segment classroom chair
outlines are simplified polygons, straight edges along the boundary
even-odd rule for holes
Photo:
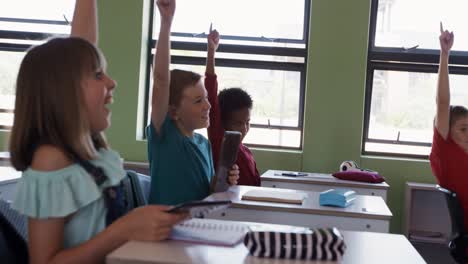
[[[151,181],[150,176],[135,172],[135,171],[131,170],[127,170],[127,175],[130,180],[132,189],[134,204],[133,208],[134,207],[142,206],[143,205],[147,205],[148,203],[150,188],[150,183]]]
[[[2,199],[0,199],[0,258],[3,263],[28,263],[29,255],[28,256],[27,237],[27,218],[12,209],[9,202]]]
[[[468,255],[466,252],[468,244],[468,235],[464,231],[464,218],[463,209],[459,201],[456,193],[447,189],[437,185],[436,188],[443,193],[446,199],[448,209],[451,221],[451,237],[448,246],[451,254],[454,260],[458,263],[468,263]]]

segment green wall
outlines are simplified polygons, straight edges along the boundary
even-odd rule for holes
[[[312,0],[305,115],[303,151],[282,151],[263,149],[254,150],[259,169],[263,172],[267,169],[284,169],[320,172],[335,172],[342,160],[355,160],[363,167],[377,170],[385,176],[390,187],[388,198],[388,204],[392,212],[391,231],[397,233],[402,231],[405,181],[434,182],[428,161],[362,156],[361,149],[364,109],[365,86],[369,21],[370,17],[370,0],[345,1],[341,0]],[[112,125],[107,134],[111,143],[127,161],[146,161],[146,143],[137,139],[138,100],[143,95],[138,91],[144,88],[144,68],[146,61],[147,28],[142,27],[147,24],[148,16],[149,0],[132,1],[124,0],[100,0],[101,46],[109,62],[109,71],[119,84],[113,109]]]
[[[405,181],[434,182],[428,161],[361,156],[361,148],[364,105],[370,0],[312,0],[307,80],[303,151],[282,151],[262,149],[255,149],[254,153],[260,170],[273,169],[284,169],[317,172],[335,172],[342,160],[355,160],[363,167],[369,168],[379,171],[386,179],[391,188],[388,197],[388,203],[393,215],[391,223],[391,231],[397,233],[402,231]],[[109,63],[109,74],[118,81],[113,107],[112,126],[107,133],[110,143],[128,161],[146,161],[146,142],[137,139],[140,132],[136,128],[138,112],[143,110],[138,104],[144,85],[146,58],[147,28],[149,0],[100,0],[99,4],[100,26],[100,45]],[[2,140],[7,141],[3,135]]]

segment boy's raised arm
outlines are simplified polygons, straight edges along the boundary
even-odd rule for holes
[[[76,0],[75,7],[72,24],[71,33],[71,37],[80,37],[85,39],[97,46],[98,41],[97,30],[97,7],[96,0]]]
[[[450,117],[450,92],[449,81],[448,62],[450,51],[453,45],[454,41],[454,37],[453,33],[443,29],[442,23],[440,23],[440,37],[439,37],[441,49],[440,52],[440,57],[438,79],[436,99],[436,111],[435,126],[440,135],[445,139],[449,138],[448,137],[450,125],[449,123]]]
[[[167,114],[169,105],[169,98],[170,92],[169,88],[170,84],[170,74],[169,70],[170,60],[170,34],[172,21],[175,10],[175,0],[157,0],[157,4],[161,17],[161,21],[159,37],[157,41],[156,53],[154,58],[153,69],[153,86],[151,119],[154,127],[158,133]]]

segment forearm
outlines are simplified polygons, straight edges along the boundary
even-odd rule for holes
[[[209,74],[214,75],[215,73],[215,51],[210,49],[209,48],[207,53],[206,68],[206,73]]]
[[[162,123],[168,111],[169,100],[170,90],[169,92],[170,80],[170,74],[169,70],[170,60],[170,34],[171,22],[169,22],[162,20],[159,36],[157,43],[156,52],[154,59],[153,66],[154,67],[152,103],[152,119],[157,131]]]
[[[440,57],[439,68],[438,79],[437,90],[436,99],[437,107],[448,107],[450,104],[450,95],[449,80],[448,61],[449,55],[444,53],[441,53]]]
[[[97,32],[97,5],[96,0],[76,0],[75,8],[73,17],[71,33],[71,37],[79,37],[83,38],[96,45],[98,41]]]
[[[97,235],[88,241],[78,246],[69,249],[63,250],[53,257],[48,263],[80,264],[85,263],[104,263],[106,255],[116,249],[127,241],[127,236],[124,230],[125,230],[124,218],[121,218]]]

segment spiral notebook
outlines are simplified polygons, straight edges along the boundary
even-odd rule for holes
[[[182,222],[174,226],[169,238],[175,240],[194,242],[208,244],[228,246],[233,246],[242,241],[249,230],[248,226],[244,224],[231,221],[227,221],[208,219],[200,219],[194,218]]]

